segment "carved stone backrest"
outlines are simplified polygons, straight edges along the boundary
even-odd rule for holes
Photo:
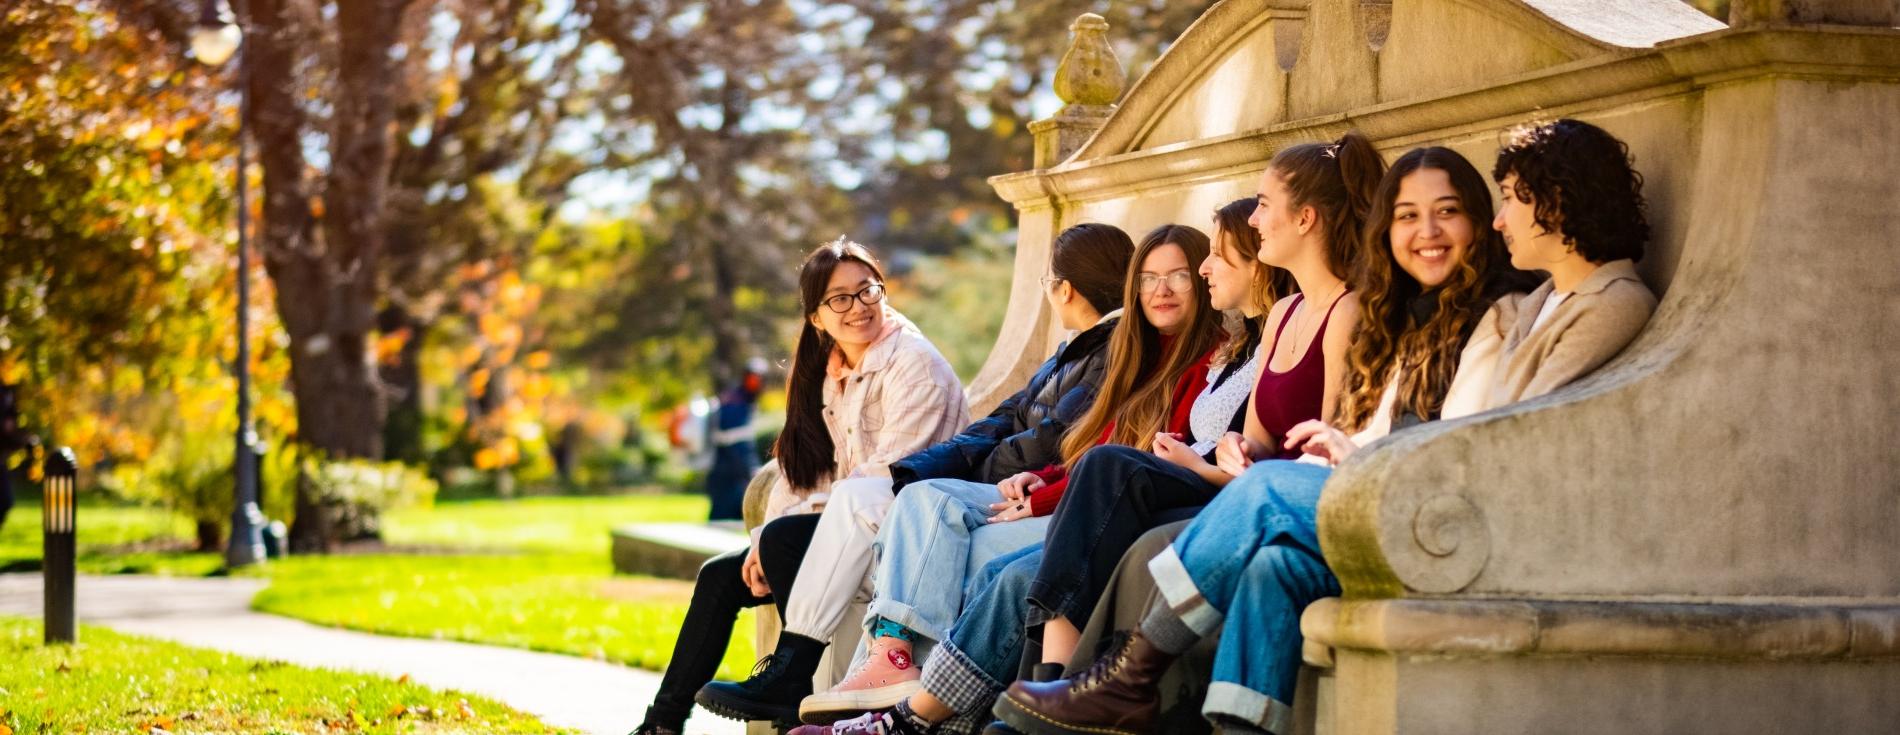
[[[1655,236],[1640,269],[1663,300],[1651,324],[1623,355],[1593,377],[1537,401],[1395,435],[1356,455],[1332,480],[1320,516],[1325,549],[1350,597],[1459,595],[1671,599],[1900,596],[1900,454],[1889,434],[1900,421],[1900,279],[1892,241],[1900,226],[1900,37],[1891,0],[1737,0],[1732,29],[1675,0],[1313,0],[1228,0],[1211,8],[1129,91],[1091,139],[1060,164],[991,179],[999,194],[1018,208],[1021,224],[1009,323],[971,392],[984,408],[1021,380],[1058,337],[1035,284],[1054,232],[1085,220],[1116,224],[1136,236],[1167,221],[1207,228],[1214,207],[1250,193],[1264,161],[1285,145],[1364,131],[1391,158],[1416,145],[1450,145],[1488,172],[1502,131],[1525,121],[1571,116],[1599,124],[1628,142],[1645,185]]]

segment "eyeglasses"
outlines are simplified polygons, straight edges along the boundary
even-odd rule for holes
[[[868,306],[878,304],[883,300],[885,295],[883,286],[875,283],[853,294],[840,294],[827,298],[823,302],[831,311],[842,314],[851,310],[853,299]]]
[[[1193,272],[1184,269],[1174,271],[1165,275],[1144,272],[1137,275],[1137,285],[1139,293],[1148,294],[1156,291],[1159,285],[1165,280],[1170,290],[1177,293],[1187,292],[1193,285]]]
[[[1047,275],[1039,278],[1039,281],[1043,289],[1046,291],[1052,288],[1057,283],[1067,280],[1063,277],[1055,275]]]

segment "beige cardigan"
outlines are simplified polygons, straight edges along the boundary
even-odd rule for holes
[[[1624,259],[1602,264],[1559,305],[1545,323],[1533,332],[1536,317],[1555,288],[1549,279],[1528,295],[1509,295],[1497,302],[1478,327],[1479,334],[1492,329],[1503,340],[1486,408],[1497,407],[1546,394],[1588,374],[1613,358],[1642,330],[1657,305],[1657,299],[1639,277],[1631,260]]]
[[[825,422],[834,444],[835,474],[822,480],[817,488],[802,491],[791,487],[781,473],[768,494],[764,518],[767,522],[789,514],[821,512],[828,499],[832,481],[875,476],[889,477],[888,464],[951,437],[969,423],[968,408],[959,378],[934,346],[902,315],[886,306],[886,319],[895,326],[868,349],[855,369],[829,370],[823,392]]]

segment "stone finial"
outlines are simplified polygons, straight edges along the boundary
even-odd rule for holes
[[[1058,97],[1067,105],[1104,106],[1115,104],[1126,85],[1125,73],[1106,37],[1109,24],[1101,15],[1085,12],[1070,25],[1072,43],[1060,61],[1055,74],[1054,89]]]
[[[1099,14],[1087,13],[1078,17],[1071,26],[1072,36],[1071,44],[1059,63],[1054,80],[1055,93],[1066,104],[1051,118],[1031,122],[1029,128],[1035,137],[1034,167],[1045,168],[1056,165],[1076,152],[1109,118],[1126,84],[1126,76],[1105,35],[1110,25]]]

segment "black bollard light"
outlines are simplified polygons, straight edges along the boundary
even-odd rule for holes
[[[43,573],[45,643],[72,643],[76,641],[75,591],[76,575],[76,494],[77,466],[71,449],[62,447],[48,454],[44,467],[43,520]]]

